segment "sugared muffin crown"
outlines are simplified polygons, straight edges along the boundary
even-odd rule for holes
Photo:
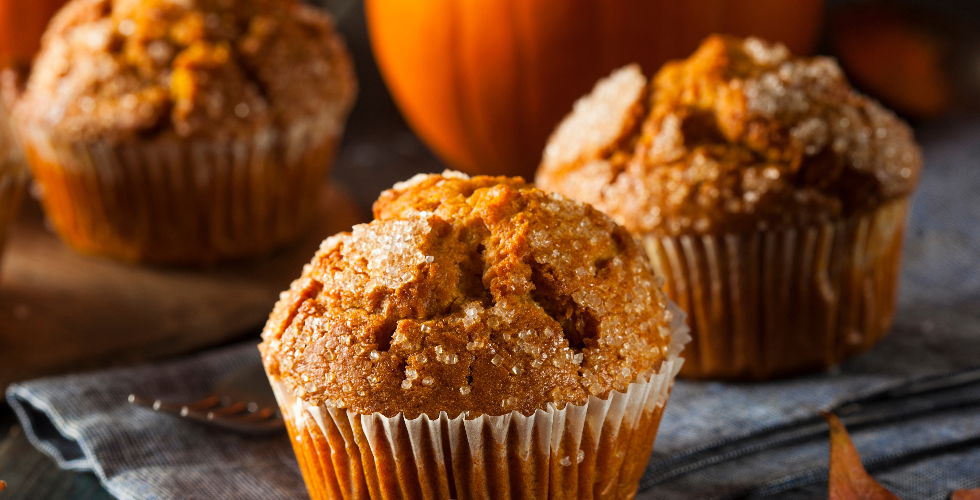
[[[549,141],[536,179],[542,187],[594,205],[633,231],[675,234],[763,229],[774,226],[817,222],[874,208],[883,202],[909,193],[914,187],[921,165],[920,153],[907,126],[879,104],[853,91],[835,62],[828,58],[793,58],[785,47],[753,39],[712,36],[688,59],[666,64],[649,83],[636,66],[624,67],[598,83],[592,93],[580,100]]]
[[[356,89],[351,64],[343,44],[325,15],[294,0],[72,0],[55,16],[46,34],[19,111],[21,117],[72,139],[87,140],[170,135],[182,138],[246,133],[317,119],[330,119],[340,126],[348,111]]]
[[[501,415],[515,410],[526,414],[555,405],[584,403],[590,395],[605,396],[656,370],[667,355],[671,320],[666,300],[639,246],[625,230],[594,208],[536,189],[518,178],[465,176],[448,172],[442,175],[420,175],[382,194],[374,208],[376,220],[327,239],[299,279],[280,298],[264,330],[261,349],[268,372],[308,402],[346,408],[359,413],[450,415]]]

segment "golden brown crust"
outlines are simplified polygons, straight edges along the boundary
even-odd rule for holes
[[[826,58],[793,58],[784,47],[752,39],[712,36],[689,59],[667,63],[649,83],[634,65],[625,67],[599,83],[591,95],[583,98],[550,139],[536,179],[541,186],[594,205],[633,231],[675,235],[679,234],[760,229],[776,225],[808,223],[873,209],[884,201],[912,192],[921,166],[920,153],[907,126],[881,106],[851,89],[835,62]]]
[[[670,315],[663,295],[639,245],[608,217],[586,205],[540,191],[517,178],[467,177],[456,174],[420,176],[383,194],[375,206],[376,220],[327,239],[304,273],[279,300],[265,328],[261,347],[268,371],[309,402],[344,407],[360,413],[451,414],[465,412],[498,415],[516,410],[528,414],[549,404],[583,403],[590,394],[605,395],[658,368],[667,355]]]
[[[353,70],[342,42],[326,16],[293,0],[199,0],[191,3],[172,0],[73,0],[54,18],[44,38],[19,114],[22,118],[75,140],[115,140],[132,136],[172,135],[183,138],[225,136],[292,124],[326,116],[336,120],[338,128],[346,116],[355,92]]]

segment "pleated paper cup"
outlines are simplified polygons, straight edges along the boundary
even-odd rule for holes
[[[593,396],[583,405],[548,406],[529,416],[516,412],[501,416],[438,415],[409,418],[401,414],[389,417],[377,413],[365,415],[334,407],[313,405],[292,394],[278,378],[269,377],[287,427],[311,499],[491,499],[502,498],[523,499],[632,498],[648,462],[655,436],[676,375],[684,361],[679,355],[688,338],[682,312],[676,313],[670,355],[657,371],[630,384],[625,392],[613,392],[603,399]]]
[[[37,127],[21,128],[20,135],[29,163],[40,190],[45,213],[62,240],[80,252],[136,262],[180,264],[206,263],[265,254],[298,238],[310,226],[316,213],[317,200],[342,132],[334,118],[297,123],[281,130],[265,130],[249,135],[210,140],[136,139],[119,142],[74,142],[62,140]]]
[[[909,201],[907,197],[890,201],[873,211],[832,222],[799,227],[755,232],[668,237],[646,236],[643,240],[656,272],[666,279],[665,288],[672,300],[688,313],[693,340],[684,353],[686,361],[680,376],[695,378],[761,379],[826,368],[873,346],[890,328],[894,314],[903,238]]]

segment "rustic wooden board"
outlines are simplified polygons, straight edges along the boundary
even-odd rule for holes
[[[196,270],[140,267],[73,253],[45,228],[38,206],[29,202],[10,238],[0,280],[0,389],[17,380],[66,371],[137,361],[185,352],[251,334],[256,335],[277,296],[300,272],[323,238],[361,221],[361,214],[351,198],[338,188],[325,187],[321,223],[305,240],[262,261],[231,264]]]
[[[21,427],[13,426],[6,430],[0,422],[0,436],[4,436],[0,444],[0,478],[7,481],[7,488],[0,496],[5,500],[63,499],[82,500],[111,500],[115,498],[102,488],[98,480],[93,474],[59,469],[48,457],[34,447],[27,439]]]

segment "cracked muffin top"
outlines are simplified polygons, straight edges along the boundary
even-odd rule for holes
[[[888,200],[912,192],[921,166],[921,156],[907,125],[872,100],[855,92],[831,58],[795,58],[781,45],[717,35],[708,38],[689,59],[667,63],[649,82],[635,65],[622,68],[598,83],[592,93],[579,101],[548,142],[537,176],[539,186],[594,205],[633,231],[669,235],[763,229],[774,226],[814,223],[869,210]]]
[[[671,316],[666,299],[639,245],[624,229],[594,208],[537,189],[518,178],[472,177],[448,171],[442,175],[420,175],[383,193],[374,206],[375,220],[328,238],[297,281],[279,299],[264,330],[261,348],[267,371],[307,402],[347,408],[358,413],[450,415],[500,415],[515,411],[529,414],[550,404],[583,404],[590,395],[603,396],[657,370],[667,355]]]
[[[117,140],[135,136],[215,137],[246,133],[316,119],[330,120],[335,127],[340,127],[354,98],[355,84],[349,56],[326,14],[291,0],[72,0],[54,17],[45,35],[18,113],[22,119],[74,140]]]

